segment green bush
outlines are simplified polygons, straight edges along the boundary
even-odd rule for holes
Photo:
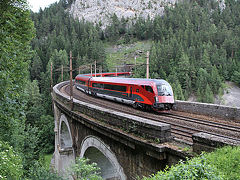
[[[220,149],[218,149],[214,152],[207,154],[206,154],[203,156],[207,159],[207,163],[216,167],[218,171],[223,173],[225,177],[224,179],[229,180],[239,180],[240,178],[240,146],[236,147],[232,147],[228,146]]]
[[[227,146],[219,149],[211,153],[205,153],[200,156],[187,161],[185,163],[181,161],[180,163],[170,168],[166,168],[165,171],[160,171],[155,175],[152,176],[148,178],[146,177],[142,179],[146,180],[159,180],[157,179],[166,180],[181,180],[186,179],[197,180],[208,179],[215,180],[219,179],[230,180],[240,180],[240,146],[236,147]]]
[[[96,163],[92,163],[88,162],[91,160],[84,158],[77,158],[75,163],[71,165],[70,169],[69,170],[70,176],[71,176],[76,180],[103,180],[103,179],[100,175],[100,168],[96,166],[98,165]]]
[[[6,143],[0,141],[0,179],[6,180],[7,179],[20,179],[23,174],[23,170],[22,161],[21,157],[13,150],[13,148]]]
[[[44,167],[42,164],[37,161],[36,162],[32,167],[29,172],[28,177],[25,179],[34,180],[64,180],[64,178],[63,178],[56,173],[55,172],[51,172],[49,169],[49,168]]]
[[[185,162],[180,161],[180,163],[170,168],[166,168],[165,171],[160,171],[155,175],[154,175],[149,178],[146,177],[142,179],[144,180],[192,180],[208,180],[206,179],[213,180],[219,180],[223,179],[223,176],[212,166],[208,164],[207,165],[207,160],[203,157],[197,157],[192,159]]]

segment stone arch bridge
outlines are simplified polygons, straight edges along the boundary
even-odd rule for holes
[[[184,154],[177,152],[177,153],[167,146],[162,144],[171,139],[171,132],[170,125],[153,121],[146,119],[106,109],[74,99],[73,100],[73,108],[70,102],[70,97],[62,92],[61,89],[68,82],[64,82],[55,86],[52,93],[55,121],[55,149],[53,161],[54,168],[60,173],[65,175],[70,164],[74,161],[76,157],[85,157],[98,164],[101,169],[101,176],[105,179],[117,179],[121,180],[132,179],[137,179],[137,177],[147,176],[154,173],[168,165],[177,162],[181,158],[185,158]]]
[[[55,150],[52,163],[55,169],[60,173],[66,176],[69,165],[74,161],[76,157],[85,157],[98,164],[101,169],[101,175],[104,179],[115,180],[138,179],[136,178],[150,175],[167,166],[165,165],[171,165],[186,157],[186,152],[179,150],[170,142],[171,138],[171,126],[167,124],[153,121],[148,119],[126,114],[112,110],[102,108],[88,103],[73,99],[73,107],[69,96],[60,90],[69,82],[63,82],[54,86],[52,94],[55,120]]]

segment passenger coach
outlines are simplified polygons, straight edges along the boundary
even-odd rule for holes
[[[168,82],[164,80],[152,79],[128,78],[106,77],[92,77],[84,75],[78,75],[75,79],[75,84],[76,88],[88,94],[112,100],[131,105],[136,108],[139,107],[143,109],[153,109],[157,111],[170,110],[174,104],[174,100],[172,88]]]

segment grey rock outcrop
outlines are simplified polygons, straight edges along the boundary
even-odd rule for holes
[[[78,18],[79,20],[84,19],[90,22],[97,23],[101,22],[103,30],[109,22],[111,17],[115,13],[120,20],[123,16],[126,20],[127,18],[132,19],[139,17],[147,18],[148,16],[152,18],[157,15],[162,15],[164,11],[164,6],[174,5],[175,4],[177,0],[76,0],[71,6],[69,9],[70,14],[72,14],[74,18]]]

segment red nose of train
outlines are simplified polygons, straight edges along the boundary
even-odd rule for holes
[[[172,96],[158,96],[158,101],[159,99],[158,103],[174,103],[174,97]]]
[[[155,104],[154,102],[153,107],[154,109],[162,111],[163,110],[168,110],[172,109],[172,106],[174,102],[174,97],[172,96],[156,96],[155,99]]]

